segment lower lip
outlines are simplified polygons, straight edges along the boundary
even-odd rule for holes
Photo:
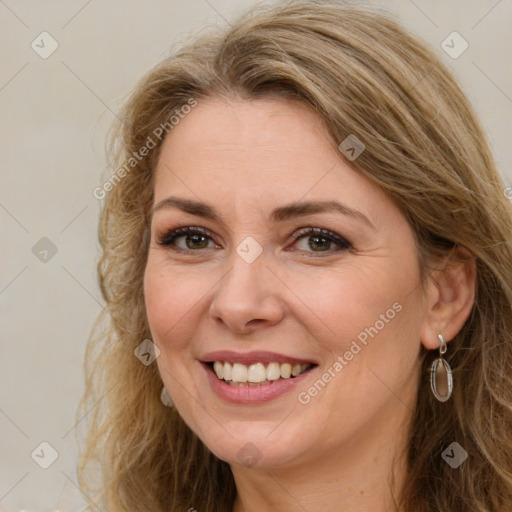
[[[214,392],[222,399],[230,403],[243,404],[255,404],[268,402],[281,396],[293,390],[306,378],[315,367],[305,371],[297,377],[272,381],[269,384],[257,386],[241,385],[231,385],[222,380],[218,379],[208,364],[202,363],[202,365],[205,370],[211,386]]]

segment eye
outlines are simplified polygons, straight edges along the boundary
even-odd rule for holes
[[[295,252],[296,248],[300,251],[312,254],[331,253],[351,249],[352,245],[347,240],[335,233],[326,229],[311,227],[305,227],[295,232],[290,236],[296,240],[296,242],[291,250]],[[205,228],[194,226],[186,226],[170,230],[159,237],[157,241],[158,245],[169,248],[176,251],[194,251],[220,247],[212,240],[213,234]],[[335,247],[333,251],[333,244]]]
[[[331,252],[338,252],[342,250],[347,250],[352,248],[352,246],[347,240],[333,232],[325,229],[312,227],[307,227],[299,230],[291,235],[291,236],[297,240],[296,245],[300,251],[318,253]],[[337,246],[337,250],[333,251],[332,248],[333,245]]]
[[[185,227],[181,227],[167,232],[158,239],[157,243],[161,246],[168,247],[174,250],[182,251],[202,249],[208,249],[218,247],[213,241],[211,237],[211,233],[207,229],[199,227],[187,226]],[[210,241],[212,245],[209,246]]]

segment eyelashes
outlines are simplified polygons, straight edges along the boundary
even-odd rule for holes
[[[169,230],[158,237],[157,244],[162,247],[166,247],[174,251],[184,253],[196,253],[204,250],[220,248],[214,241],[215,235],[207,229],[202,227],[192,226],[185,226]],[[303,247],[298,249],[299,252],[308,253],[313,256],[325,254],[330,255],[345,250],[353,249],[351,243],[341,236],[329,230],[315,227],[305,227],[297,230],[290,235],[295,241],[294,245],[302,244]],[[332,250],[332,245],[336,245],[336,250]],[[297,251],[297,248],[292,248],[291,251]]]
[[[207,228],[187,226],[170,230],[157,240],[158,245],[178,250],[188,250],[180,248],[175,245],[175,241],[179,238],[184,237],[191,237],[196,242],[200,239],[204,244],[204,239],[208,238],[212,240],[213,235]],[[201,250],[206,247],[200,247]]]
[[[352,248],[352,245],[347,240],[336,233],[326,229],[311,227],[306,227],[298,230],[291,234],[291,237],[295,239],[297,242],[310,239],[308,247],[312,249],[317,242],[324,243],[327,241],[329,244],[333,243],[338,246],[338,250],[348,250]],[[311,251],[314,252],[328,252],[324,250],[319,251]],[[311,240],[315,240],[312,245]]]

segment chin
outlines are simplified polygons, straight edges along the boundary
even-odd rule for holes
[[[227,423],[219,419],[214,426],[210,424],[199,430],[194,429],[208,449],[218,457],[231,465],[238,465],[263,469],[270,469],[298,463],[314,440],[304,436],[304,425],[289,424],[285,427],[274,421],[231,422]],[[206,435],[200,435],[199,432],[206,432]],[[285,421],[289,422],[289,417]],[[219,424],[226,428],[225,430]]]

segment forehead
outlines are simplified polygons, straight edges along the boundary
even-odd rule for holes
[[[384,194],[376,185],[349,166],[341,157],[336,145],[325,128],[320,117],[305,105],[297,101],[268,99],[226,101],[216,97],[200,101],[174,128],[165,138],[156,170],[155,185],[155,203],[170,194],[205,200],[211,198],[226,206],[236,199],[239,205],[252,203],[263,209],[265,204],[286,203],[292,201],[334,198],[357,203],[365,195],[374,195],[373,200],[384,199]]]
[[[275,98],[245,99],[237,98],[229,99],[218,97],[208,97],[198,101],[196,106],[185,116],[181,119],[179,123],[167,138],[180,140],[187,137],[192,137],[205,142],[210,142],[215,144],[226,143],[265,145],[273,142],[273,135],[285,128],[293,130],[292,134],[319,132],[318,135],[324,138],[328,135],[324,129],[320,116],[304,103],[293,99]]]

